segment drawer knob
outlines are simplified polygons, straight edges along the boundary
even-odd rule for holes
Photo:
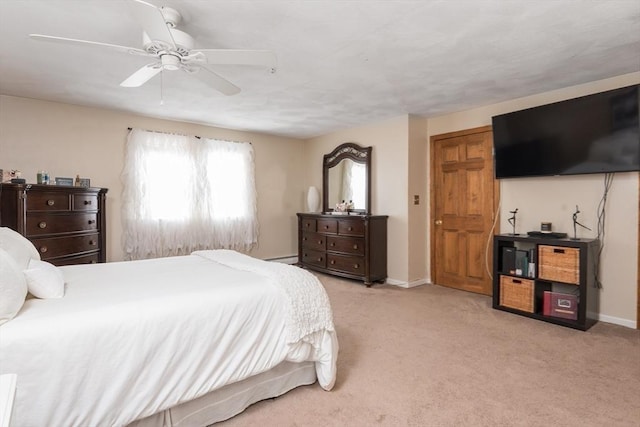
[[[331,260],[330,263],[330,264],[334,265],[335,264],[335,260]]]
[[[48,200],[47,201],[47,205],[50,206],[54,206],[55,202],[54,200],[50,199]]]
[[[88,224],[90,225],[95,223],[95,220],[88,220]]]
[[[46,253],[48,251],[48,247],[47,246],[44,246],[40,247],[39,251],[42,253]]]
[[[331,242],[330,246],[334,247],[335,246],[335,242]]]
[[[89,245],[94,246],[96,244],[95,241],[91,240],[88,241]]]
[[[357,250],[358,249],[358,245],[356,244],[355,244],[352,246],[354,247],[352,248]]]
[[[39,228],[43,229],[47,227],[47,223],[45,221],[41,221],[38,225]]]
[[[357,264],[354,264],[354,268],[357,269],[359,268],[359,264],[355,263]]]
[[[322,257],[320,257],[316,260],[319,262],[322,262],[323,258],[322,260]]]
[[[310,223],[306,223],[306,225],[305,223],[306,227],[310,227]]]
[[[324,226],[325,229],[329,229],[329,226],[327,225]]]
[[[303,241],[307,241],[308,240],[305,236],[303,239]]]
[[[350,225],[348,228],[348,231],[352,231],[353,229]]]
[[[322,245],[322,241],[321,240],[317,242],[319,243],[317,244]]]
[[[93,203],[89,200],[85,200],[84,203],[84,205],[90,205]]]

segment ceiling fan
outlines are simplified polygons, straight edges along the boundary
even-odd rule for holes
[[[188,34],[176,28],[182,17],[178,11],[169,7],[158,7],[141,0],[130,0],[128,3],[131,13],[143,28],[143,49],[98,42],[37,34],[29,34],[32,39],[44,41],[97,46],[131,54],[154,58],[155,60],[137,70],[119,85],[126,87],[139,87],[163,70],[168,71],[182,70],[196,76],[213,88],[226,95],[233,95],[240,92],[240,88],[210,69],[208,65],[245,65],[266,67],[273,74],[276,69],[276,56],[272,51],[264,50],[214,49],[194,49],[194,39]]]

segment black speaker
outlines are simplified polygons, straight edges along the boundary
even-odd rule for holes
[[[501,272],[508,274],[515,274],[516,264],[516,247],[502,247],[502,267]]]

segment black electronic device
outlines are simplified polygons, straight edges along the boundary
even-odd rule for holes
[[[26,183],[26,179],[22,178],[12,178],[10,182],[14,184],[24,184]]]
[[[639,112],[640,84],[496,116],[492,118],[495,158],[495,178],[504,178],[640,171],[640,117]]]
[[[527,234],[532,237],[543,238],[565,238],[567,237],[567,233],[555,232],[549,232],[533,231],[529,231]]]
[[[516,247],[508,247],[506,246],[502,248],[502,265],[501,272],[508,274],[515,274],[516,264]]]

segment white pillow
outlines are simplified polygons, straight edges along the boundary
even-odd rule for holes
[[[29,292],[35,297],[44,299],[51,298],[60,298],[64,296],[64,278],[62,272],[54,265],[45,261],[31,259],[27,270],[23,270]]]
[[[27,268],[30,260],[35,259],[40,260],[41,258],[39,253],[35,247],[30,241],[20,234],[12,229],[7,227],[0,227],[0,248],[8,252],[14,259],[21,271]]]
[[[0,248],[0,325],[12,319],[23,306],[27,292],[27,287],[25,277],[13,258],[8,252]]]

